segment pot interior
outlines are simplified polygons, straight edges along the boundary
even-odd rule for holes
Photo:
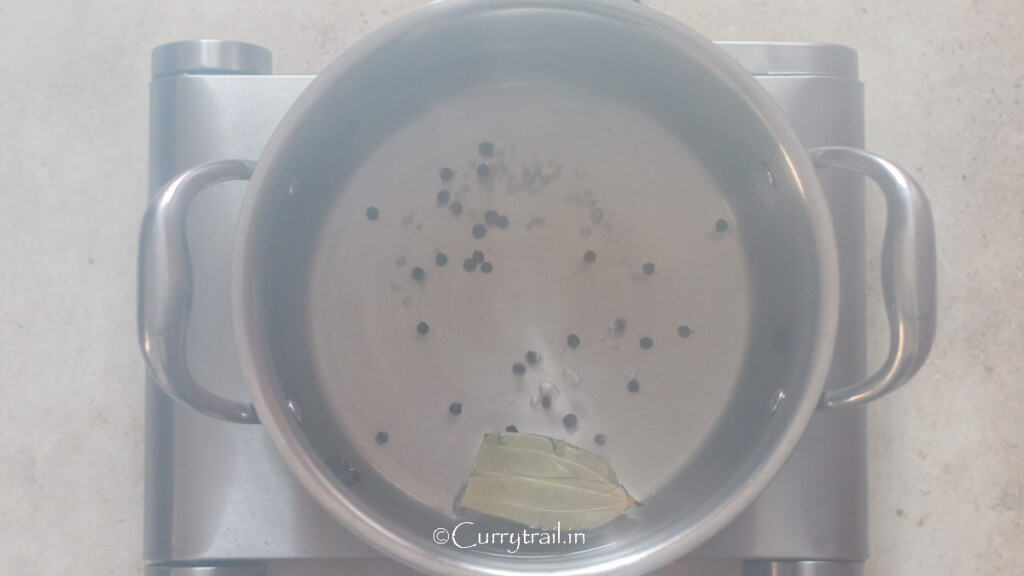
[[[439,11],[405,33],[385,36],[328,69],[289,115],[261,163],[246,241],[248,308],[256,355],[267,361],[271,403],[296,405],[302,417],[287,428],[322,461],[317,470],[339,499],[373,520],[381,532],[432,554],[540,570],[565,562],[580,566],[659,547],[702,524],[756,474],[822,387],[809,377],[813,360],[821,351],[819,261],[805,189],[779,139],[738,84],[709,64],[710,45],[692,45],[659,20],[639,21],[633,9],[565,10],[552,3],[528,10],[497,2],[491,9]],[[586,535],[586,545],[523,546],[511,557],[502,545],[456,550],[431,543],[432,530],[469,519],[488,531],[508,524],[453,507],[484,434],[509,428],[564,439],[606,459],[630,493],[645,505]]]

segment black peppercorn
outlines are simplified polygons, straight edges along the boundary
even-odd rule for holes
[[[567,339],[568,346],[572,349],[576,349],[580,344],[580,338],[575,334],[570,334]]]
[[[572,413],[568,413],[562,419],[564,427],[568,430],[572,430],[577,426],[578,420],[577,416]]]
[[[614,333],[619,336],[625,333],[626,327],[626,320],[620,317],[615,319],[613,326]]]

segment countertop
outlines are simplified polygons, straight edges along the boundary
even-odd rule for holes
[[[246,40],[272,49],[278,73],[314,73],[369,31],[422,3],[418,0],[301,0],[282,2],[14,0],[0,3],[0,464],[0,574],[137,574],[141,572],[143,367],[135,341],[135,267],[137,235],[146,191],[149,52],[157,43],[201,37]],[[909,167],[930,196],[938,237],[939,331],[930,359],[910,385],[870,407],[870,535],[872,551],[866,574],[992,575],[1024,573],[1024,272],[1024,106],[1024,8],[1015,0],[696,1],[650,0],[650,4],[714,39],[829,41],[858,48],[867,102],[868,147]],[[873,287],[872,349],[884,347],[883,315]],[[877,268],[880,226],[877,208],[869,219],[871,268]]]

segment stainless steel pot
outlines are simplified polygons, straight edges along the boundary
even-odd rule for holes
[[[233,422],[262,424],[300,481],[340,522],[384,552],[416,568],[438,574],[641,573],[686,553],[718,531],[757,497],[790,453],[814,410],[867,402],[907,382],[928,354],[934,330],[935,244],[927,202],[911,178],[888,161],[849,147],[805,151],[764,90],[718,48],[679,24],[631,2],[501,1],[434,3],[370,35],[321,74],[286,115],[257,164],[232,159],[200,165],[169,181],[148,209],[141,236],[139,332],[149,371],[166,392],[207,414]],[[431,541],[436,530],[466,520],[451,506],[483,434],[508,426],[567,439],[605,457],[631,492],[646,504],[570,545],[460,548]],[[822,394],[832,352],[839,300],[833,227],[814,168],[855,170],[876,180],[886,197],[888,210],[882,280],[891,330],[890,355],[874,376]],[[238,225],[232,296],[237,348],[253,404],[213,396],[191,378],[184,351],[191,296],[191,273],[184,231],[191,197],[222,180],[251,179]],[[511,368],[529,349],[541,358],[522,373]],[[477,250],[493,268],[486,275],[472,257]],[[563,417],[572,413],[578,424],[566,428]]]

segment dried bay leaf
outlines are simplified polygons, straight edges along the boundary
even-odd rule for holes
[[[491,433],[485,435],[472,471],[460,500],[460,506],[482,513],[542,529],[554,529],[560,524],[563,529],[588,529],[600,526],[614,519],[638,504],[619,483],[614,471],[603,459],[569,443],[541,435],[512,433],[506,434]]]

